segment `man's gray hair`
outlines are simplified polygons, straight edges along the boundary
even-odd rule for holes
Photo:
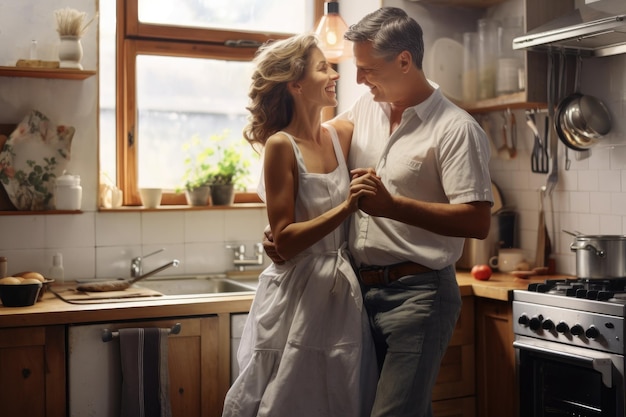
[[[350,27],[344,36],[345,39],[356,43],[361,42],[371,42],[376,55],[388,61],[393,59],[400,53],[405,50],[409,52],[417,68],[422,69],[424,50],[423,32],[421,26],[402,9],[393,7],[384,7],[367,15],[358,22]]]

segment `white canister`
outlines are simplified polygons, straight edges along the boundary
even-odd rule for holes
[[[82,188],[80,184],[80,176],[78,175],[64,174],[56,179],[55,193],[56,209],[59,210],[81,210],[82,192]]]

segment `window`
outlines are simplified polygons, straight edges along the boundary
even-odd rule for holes
[[[160,187],[164,189],[163,204],[185,204],[184,194],[174,192],[182,183],[185,156],[184,145],[196,137],[208,143],[212,135],[229,132],[229,140],[242,140],[241,131],[247,120],[247,93],[252,67],[251,61],[259,45],[268,40],[281,38],[313,29],[314,23],[322,13],[323,2],[319,0],[119,0],[100,2],[100,169],[124,191],[124,205],[140,205],[138,187]],[[260,174],[260,160],[250,147],[250,156],[255,164],[248,182],[248,191],[237,195],[236,202],[258,201],[255,188]]]

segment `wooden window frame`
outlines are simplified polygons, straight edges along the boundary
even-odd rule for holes
[[[136,58],[139,54],[246,61],[252,60],[257,49],[253,47],[236,47],[224,46],[227,40],[244,40],[262,43],[272,39],[282,39],[290,36],[285,34],[206,29],[140,23],[138,13],[138,0],[117,0],[116,63],[116,168],[118,186],[123,192],[123,206],[140,206],[141,202],[137,185],[138,175],[137,132],[136,69]],[[186,205],[185,196],[171,192],[163,192],[162,205]],[[261,201],[256,193],[239,192],[235,197],[235,203],[257,203]],[[316,23],[323,14],[323,0],[314,0],[314,19]]]

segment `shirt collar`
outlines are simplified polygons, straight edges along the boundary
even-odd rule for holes
[[[433,93],[424,101],[414,106],[408,108],[404,111],[414,111],[417,116],[420,120],[426,120],[433,111],[436,104],[440,102],[443,98],[440,88],[438,84],[430,80],[427,80],[434,89]],[[390,110],[390,104],[386,102],[382,103],[378,103],[389,118]]]

